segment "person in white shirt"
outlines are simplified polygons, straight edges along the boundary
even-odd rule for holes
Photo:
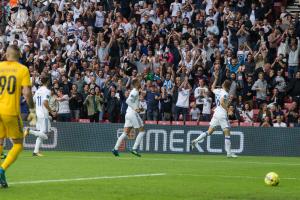
[[[228,106],[228,94],[231,84],[230,80],[225,80],[222,85],[222,89],[215,89],[218,79],[219,73],[217,70],[214,74],[214,81],[212,85],[212,92],[215,94],[216,106],[213,117],[210,122],[210,126],[208,130],[200,135],[200,136],[191,142],[192,149],[196,148],[197,144],[203,142],[205,138],[213,133],[217,126],[221,126],[222,129],[225,136],[225,150],[227,153],[227,157],[233,158],[237,157],[236,155],[231,152],[230,128],[230,124],[228,118],[227,112]]]
[[[203,108],[203,101],[204,95],[207,91],[208,93],[208,89],[203,79],[199,79],[198,83],[199,85],[195,90],[194,92],[194,96],[196,100],[196,104],[197,106],[200,110],[200,112]]]
[[[188,82],[188,77],[186,76],[184,81],[183,82],[180,86],[178,90],[178,98],[176,103],[175,112],[175,120],[176,122],[179,118],[179,115],[182,114],[183,116],[183,120],[186,121],[186,117],[188,113],[189,101],[189,99],[192,88]]]
[[[244,108],[241,114],[242,118],[243,118],[244,122],[251,123],[253,122],[253,111],[250,106],[249,103],[245,103]]]
[[[69,105],[69,97],[68,95],[63,93],[63,89],[61,88],[57,91],[58,97],[55,99],[58,101],[59,107],[57,115],[57,120],[61,122],[66,122],[70,121],[71,117],[71,113]]]
[[[171,3],[170,8],[171,13],[172,11],[172,17],[176,17],[178,11],[180,11],[182,6],[181,3],[180,4],[178,0],[175,0],[175,2]]]
[[[199,108],[196,107],[196,103],[194,102],[191,103],[191,108],[190,113],[192,121],[197,121],[198,120],[200,116],[200,112]]]
[[[287,127],[287,124],[284,122],[282,122],[282,116],[280,115],[279,114],[276,118],[276,120],[277,122],[273,124],[273,127]]]
[[[43,140],[47,140],[48,138],[47,134],[50,132],[50,127],[51,127],[50,123],[49,114],[50,112],[55,117],[56,113],[52,111],[49,105],[49,100],[51,92],[50,91],[47,87],[49,83],[49,79],[46,77],[41,77],[42,86],[37,90],[33,98],[33,99],[35,103],[36,113],[37,117],[36,130],[32,130],[29,128],[26,129],[24,133],[24,137],[25,137],[29,134],[31,134],[37,137],[35,147],[33,152],[33,156],[43,156],[40,152],[40,148],[43,142]]]
[[[212,99],[213,98],[209,97],[209,91],[206,91],[204,94],[203,103],[202,118],[203,121],[209,121],[211,117],[211,111]]]
[[[103,27],[105,19],[105,14],[106,14],[104,10],[103,12],[103,7],[104,6],[100,5],[96,8],[98,9],[95,11],[96,18],[95,22],[95,26],[97,30],[98,33]]]
[[[143,137],[145,134],[144,126],[143,121],[139,115],[143,110],[140,105],[139,94],[139,90],[141,87],[141,83],[139,79],[136,79],[132,80],[132,86],[133,88],[129,95],[129,96],[126,100],[128,107],[126,111],[124,128],[124,132],[119,137],[112,152],[116,157],[120,155],[119,154],[118,150],[123,140],[130,134],[132,129],[137,129],[139,132],[136,138],[135,142],[131,151],[132,154],[136,156],[141,157],[137,150],[142,141]]]

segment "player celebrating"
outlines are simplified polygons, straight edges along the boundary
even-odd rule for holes
[[[0,156],[3,151],[3,144],[5,138],[11,138],[13,145],[4,161],[1,165],[0,170],[0,183],[1,187],[5,188],[9,187],[6,181],[5,172],[17,158],[21,152],[23,148],[23,126],[22,121],[20,117],[20,109],[21,89],[30,109],[30,115],[33,116],[34,114],[34,105],[32,97],[31,88],[31,84],[30,79],[29,72],[27,67],[18,63],[20,55],[20,51],[16,45],[12,45],[7,48],[6,55],[6,61],[0,63],[0,131]]]
[[[195,148],[197,143],[199,142],[201,143],[207,136],[212,134],[217,126],[221,126],[225,136],[225,150],[227,153],[227,157],[235,158],[237,156],[231,152],[230,128],[230,124],[228,120],[227,114],[228,104],[228,92],[232,83],[228,80],[225,80],[223,84],[222,85],[222,89],[215,89],[218,79],[218,75],[219,75],[218,71],[214,73],[214,77],[215,79],[212,85],[212,90],[215,95],[216,107],[214,114],[210,122],[210,126],[208,130],[200,135],[199,137],[194,140],[193,140],[191,144],[192,148]]]
[[[40,152],[39,150],[43,142],[43,140],[47,140],[48,138],[47,134],[50,130],[50,124],[49,113],[51,113],[54,117],[56,113],[52,112],[51,108],[49,106],[49,98],[51,93],[49,89],[47,88],[49,83],[49,79],[47,77],[43,76],[42,78],[41,76],[41,81],[42,85],[36,92],[33,99],[35,103],[37,118],[36,129],[38,130],[30,130],[28,127],[25,131],[24,136],[25,137],[29,134],[35,135],[37,137],[35,146],[33,154],[33,156],[43,156]]]
[[[127,98],[126,102],[128,106],[125,117],[125,121],[124,130],[123,134],[119,137],[114,148],[112,152],[115,156],[119,156],[119,154],[118,149],[122,142],[131,131],[132,128],[137,129],[139,130],[139,134],[137,136],[133,147],[131,151],[131,153],[139,157],[141,157],[141,156],[137,151],[137,149],[141,142],[145,133],[144,131],[144,127],[143,122],[139,114],[142,110],[139,105],[140,104],[139,95],[139,89],[141,88],[141,84],[139,80],[135,78],[132,82],[133,89],[130,93],[128,98]]]

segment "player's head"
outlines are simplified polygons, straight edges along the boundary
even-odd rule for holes
[[[141,84],[139,79],[136,79],[132,80],[132,86],[135,88],[140,89],[141,88]]]
[[[225,80],[222,85],[222,88],[226,91],[228,92],[230,89],[231,85],[231,81],[229,80]]]
[[[6,59],[9,61],[18,61],[21,55],[20,50],[17,45],[11,45],[7,48],[6,53]]]
[[[40,80],[43,86],[48,86],[49,84],[49,78],[46,76],[42,76],[41,75]]]

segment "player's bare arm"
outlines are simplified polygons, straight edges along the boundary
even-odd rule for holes
[[[218,79],[219,73],[219,71],[215,71],[214,74],[214,81],[211,87],[212,92],[216,87]]]
[[[25,98],[28,105],[29,109],[34,109],[34,103],[32,95],[31,88],[30,86],[24,86],[22,90],[22,92]]]

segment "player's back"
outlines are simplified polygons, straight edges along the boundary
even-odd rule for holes
[[[223,89],[216,89],[212,92],[215,94],[215,101],[216,105],[215,114],[218,115],[227,115],[227,111],[226,110],[221,104],[221,99],[223,98],[226,103],[228,99],[228,92],[227,92]]]
[[[22,86],[31,86],[29,72],[27,67],[15,61],[3,61],[5,62],[0,62],[0,115],[3,115],[16,116],[20,115],[20,106],[21,92]]]
[[[34,96],[34,100],[36,104],[36,113],[38,118],[48,118],[49,116],[49,112],[45,106],[44,107],[44,102],[45,100],[49,100],[50,94],[51,93],[49,89],[47,87],[43,86],[42,85],[36,92]]]
[[[128,105],[127,112],[126,110],[127,114],[129,112],[136,112],[135,110],[139,108],[139,94],[138,90],[134,88],[130,93],[128,98],[127,98],[126,102]]]

